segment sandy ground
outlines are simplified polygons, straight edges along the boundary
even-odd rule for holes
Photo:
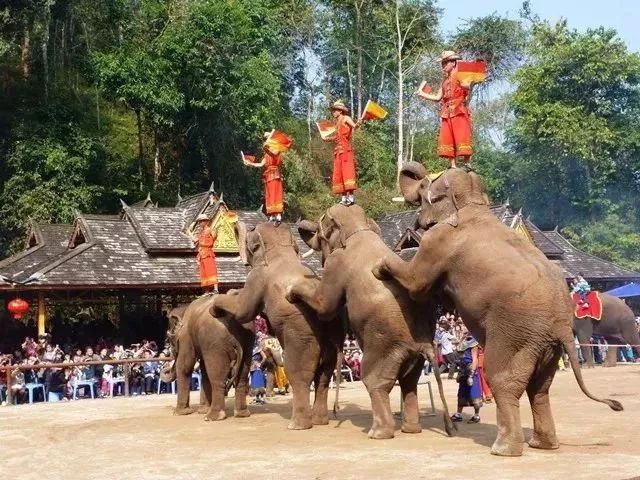
[[[605,395],[623,402],[626,411],[615,413],[605,406],[587,399],[579,390],[571,372],[559,372],[552,388],[552,402],[561,448],[555,451],[543,451],[526,448],[523,457],[503,458],[489,455],[489,449],[496,433],[494,404],[482,408],[482,423],[475,425],[461,424],[456,438],[444,436],[436,391],[437,416],[427,416],[427,385],[420,386],[421,404],[425,406],[422,434],[405,434],[399,431],[393,440],[369,440],[366,435],[370,422],[369,396],[360,382],[346,384],[341,392],[341,411],[339,419],[308,431],[287,431],[290,397],[277,397],[264,406],[251,406],[252,417],[205,423],[201,414],[181,417],[171,415],[175,397],[167,395],[17,406],[0,408],[1,474],[22,480],[63,478],[72,479],[281,479],[379,479],[409,478],[414,479],[623,479],[640,478],[640,365],[625,365],[612,369],[583,370],[587,384],[596,395]],[[526,438],[530,437],[532,422],[528,403],[523,398],[521,413]],[[447,380],[445,387],[448,401],[454,404],[457,383]],[[399,391],[397,387],[392,394],[392,409],[399,411]],[[232,413],[232,399],[227,400],[227,412]],[[198,393],[192,392],[192,400],[197,403]]]

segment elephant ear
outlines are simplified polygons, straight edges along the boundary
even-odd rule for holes
[[[482,177],[473,171],[472,170],[469,174],[472,184],[472,197],[474,202],[481,202],[486,205],[490,205],[490,201],[485,189],[484,184]]]
[[[260,235],[257,231],[253,230],[248,232],[246,236],[246,245],[247,259],[249,264],[254,267],[259,264],[263,263],[265,258],[264,253],[264,244]]]
[[[367,218],[367,223],[369,228],[373,231],[379,236],[381,235],[381,230],[378,224],[372,219],[368,217]]]
[[[427,171],[423,165],[417,162],[409,162],[404,165],[400,172],[399,182],[400,190],[406,202],[413,204],[420,204],[421,200],[420,190],[422,182],[427,175]]]
[[[247,228],[245,223],[239,220],[236,224],[236,233],[238,241],[239,255],[242,261],[246,265],[250,264],[249,263],[247,251]]]
[[[321,251],[321,244],[320,240],[318,236],[318,229],[319,227],[317,223],[306,220],[301,220],[298,224],[297,228],[301,238],[310,248],[316,251]]]
[[[289,227],[286,228],[289,228],[290,240],[291,244],[293,245],[294,251],[298,254],[300,253],[298,244],[293,234],[293,233]]]

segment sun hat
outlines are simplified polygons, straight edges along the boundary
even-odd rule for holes
[[[348,112],[349,110],[346,106],[341,100],[338,100],[332,104],[331,108],[332,112],[334,110],[340,110],[344,112]]]
[[[441,53],[440,57],[440,61],[441,63],[446,61],[453,60],[460,60],[461,58],[455,51],[451,50],[446,50]]]

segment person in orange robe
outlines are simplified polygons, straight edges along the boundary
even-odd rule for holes
[[[218,275],[215,254],[213,249],[217,236],[216,230],[212,229],[209,225],[210,220],[206,214],[201,214],[195,219],[199,227],[199,232],[198,236],[192,235],[192,239],[196,245],[198,250],[197,258],[199,265],[200,279],[201,285],[204,289],[206,294],[218,294]]]
[[[478,369],[483,396],[485,402],[492,402],[492,393],[487,381],[486,376],[484,372],[484,348],[479,347],[478,352]]]
[[[265,143],[263,146],[264,154],[263,159],[259,162],[253,163],[246,160],[243,161],[246,166],[258,168],[264,167],[262,178],[264,187],[265,203],[266,212],[269,217],[269,220],[277,225],[282,221],[282,217],[284,206],[284,193],[281,166],[282,162],[281,153],[273,150]],[[264,134],[265,141],[268,137],[269,131]]]
[[[445,77],[437,94],[426,93],[421,90],[417,92],[417,96],[433,101],[443,101],[440,113],[441,125],[438,143],[438,156],[449,159],[451,168],[455,168],[458,156],[468,166],[472,155],[471,136],[471,121],[468,100],[471,84],[457,80],[456,63],[461,57],[453,51],[444,51],[441,55],[441,64]]]
[[[332,192],[336,194],[341,194],[341,203],[345,205],[351,205],[355,203],[355,199],[353,193],[357,187],[357,179],[356,166],[351,144],[353,130],[361,125],[361,121],[354,122],[348,114],[348,108],[340,101],[336,101],[331,108],[332,114],[336,121],[336,134],[326,140],[335,142],[332,182]]]

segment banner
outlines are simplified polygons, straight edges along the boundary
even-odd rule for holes
[[[279,153],[287,150],[291,147],[292,143],[292,139],[284,133],[274,129],[271,132],[267,139],[266,138],[265,144],[272,150]]]
[[[363,121],[375,119],[383,119],[387,116],[388,112],[375,102],[368,100],[362,115],[361,120]]]
[[[336,133],[336,126],[334,122],[330,120],[323,120],[316,122],[316,124],[322,139],[326,139],[330,137]]]
[[[457,61],[457,77],[460,82],[473,83],[480,83],[485,81],[486,77],[486,63],[482,60],[472,61],[474,62],[462,61]]]

